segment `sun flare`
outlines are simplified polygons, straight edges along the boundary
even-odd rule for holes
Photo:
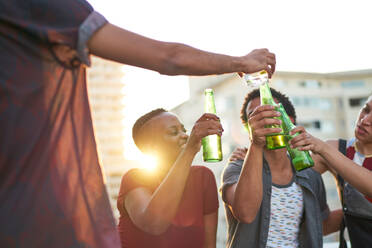
[[[156,157],[152,155],[144,154],[141,155],[142,158],[140,159],[142,168],[143,168],[150,171],[155,171],[155,170],[157,166],[157,162],[158,162]]]

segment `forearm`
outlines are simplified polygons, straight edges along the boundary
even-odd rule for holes
[[[239,220],[243,222],[250,223],[254,220],[260,207],[262,200],[263,189],[262,180],[263,148],[251,145],[249,149],[243,165],[243,167],[235,192],[234,202],[232,207],[234,214]]]
[[[341,209],[331,211],[327,219],[323,221],[323,235],[327,235],[337,231],[340,229],[340,225],[342,221],[343,215],[343,213]]]
[[[331,145],[327,144],[323,150],[319,153],[326,161],[329,167],[334,170],[349,183],[354,187],[358,189],[361,193],[365,194],[370,197],[372,197],[372,172],[365,168],[358,165],[354,162],[346,157],[333,147]]]
[[[243,61],[242,57],[234,57],[202,51],[186,45],[177,43],[163,42],[147,38],[143,36],[133,33],[110,24],[107,24],[95,33],[88,44],[91,53],[104,58],[126,64],[140,67],[157,71],[162,74],[171,75],[202,75],[219,74],[233,72],[243,71]]]
[[[143,221],[149,229],[149,232],[163,233],[171,223],[177,212],[179,204],[181,200],[190,170],[191,164],[195,155],[196,154],[185,149],[180,155],[161,184],[153,194],[143,216]]]

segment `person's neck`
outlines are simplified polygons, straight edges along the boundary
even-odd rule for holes
[[[270,167],[270,170],[273,171],[273,170],[280,171],[287,170],[290,166],[290,161],[288,158],[287,154],[286,149],[279,149],[275,150],[265,150],[264,152],[265,158],[268,163]]]
[[[289,159],[287,155],[286,149],[280,149],[276,150],[265,150],[264,153],[266,161],[267,161],[270,168],[272,180],[273,183],[279,185],[285,185],[287,184],[292,180],[293,176],[293,171],[290,160]]]
[[[372,157],[372,142],[370,143],[361,142],[360,140],[356,140],[355,145],[355,150],[367,157]]]

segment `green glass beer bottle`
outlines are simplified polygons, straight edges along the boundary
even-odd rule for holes
[[[270,88],[268,84],[269,80],[267,72],[264,70],[253,74],[246,74],[245,79],[247,83],[255,86],[259,85],[261,105],[271,105],[277,108],[278,106],[274,100],[271,93]],[[272,150],[276,149],[285,148],[286,144],[285,134],[283,131],[280,133],[274,133],[266,136],[266,148]],[[267,125],[266,127],[271,128],[284,128],[280,125],[275,124],[271,125]],[[281,116],[277,117],[272,117],[281,120]]]
[[[216,135],[211,135],[207,136],[202,139],[203,155],[203,160],[206,162],[218,162],[222,160],[221,138],[219,135],[215,134]],[[216,111],[214,99],[214,94],[212,89],[205,89],[205,113],[209,113],[216,114]]]
[[[277,111],[281,113],[282,119],[282,124],[284,131],[286,134],[286,136],[287,150],[291,158],[294,168],[298,171],[312,167],[314,164],[314,162],[308,151],[299,151],[301,150],[291,148],[289,144],[289,140],[298,135],[299,133],[293,134],[295,135],[290,135],[290,131],[296,127],[292,122],[290,119],[281,103],[279,103],[279,108],[278,106]]]

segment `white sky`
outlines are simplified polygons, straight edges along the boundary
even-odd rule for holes
[[[372,68],[371,56],[372,34],[372,0],[349,0],[270,0],[266,1],[236,0],[143,0],[120,1],[116,0],[91,0],[90,3],[112,23],[132,31],[155,39],[180,42],[205,50],[233,55],[243,55],[255,48],[267,47],[277,55],[277,62],[278,70],[324,72]]]
[[[107,0],[88,0],[98,12],[102,14],[112,23],[134,32],[154,39],[184,43],[208,51],[233,55],[244,55],[256,48],[268,48],[277,55],[277,70],[316,72],[329,72],[372,68],[372,0],[313,0],[309,1],[301,0],[270,0],[266,1],[238,0],[133,0],[129,1]],[[157,107],[170,108],[187,99],[188,95],[187,77],[171,77],[161,76],[157,73],[130,67],[126,67],[125,88],[127,107],[126,112],[127,122],[126,135],[130,135],[131,126],[134,120],[144,113]],[[171,90],[176,93],[172,97]]]

